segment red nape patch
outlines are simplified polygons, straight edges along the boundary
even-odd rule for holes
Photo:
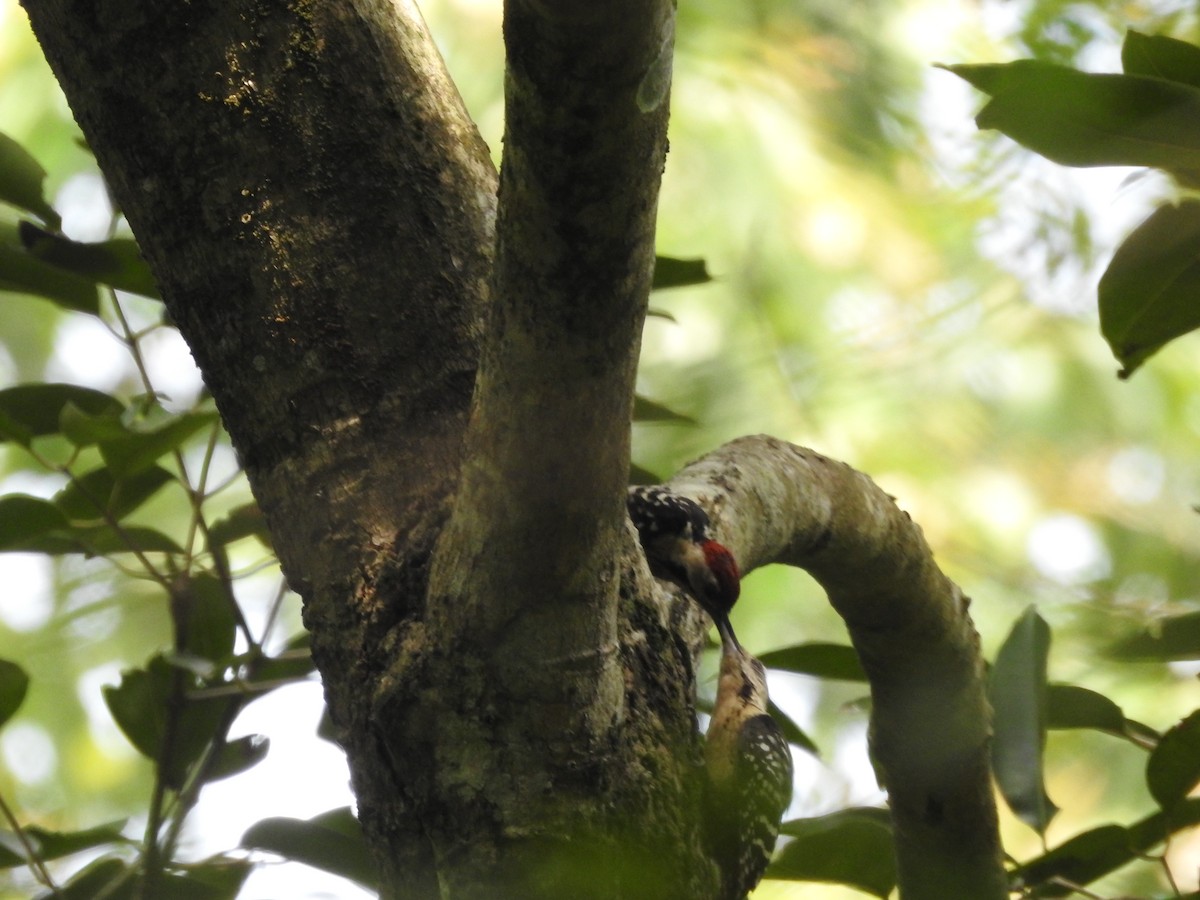
[[[722,597],[726,603],[728,608],[732,608],[740,593],[740,573],[736,562],[731,552],[724,546],[713,540],[706,540],[701,546],[707,565],[716,578],[721,588]]]

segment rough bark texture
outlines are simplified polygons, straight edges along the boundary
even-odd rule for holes
[[[670,44],[674,16],[670,3],[540,4],[514,0],[506,5],[506,131],[491,319],[484,345],[460,490],[433,559],[425,652],[401,658],[379,697],[399,769],[427,771],[430,780],[413,802],[423,810],[450,791],[462,795],[471,813],[430,831],[439,856],[461,851],[469,864],[443,874],[454,896],[498,897],[516,883],[512,896],[531,896],[527,885],[509,879],[509,867],[541,871],[538,889],[548,896],[695,896],[708,866],[668,848],[695,844],[695,834],[678,828],[694,818],[694,794],[673,781],[688,764],[690,718],[646,709],[644,674],[688,681],[687,657],[659,624],[652,639],[621,626],[619,548],[629,549],[623,499],[629,464],[629,425],[638,351],[653,267],[656,202],[666,146],[666,83],[650,103],[639,91]],[[502,752],[487,752],[497,733],[479,724],[490,716],[502,718]],[[649,749],[663,781],[629,776],[645,768]],[[453,698],[421,689],[428,682],[457,685]]]
[[[494,234],[495,170],[412,4],[365,0],[328,3],[217,0],[184,4],[32,1],[26,4],[35,32],[159,281],[167,306],[191,348],[243,461],[290,584],[301,593],[331,711],[349,752],[361,818],[392,884],[434,888],[431,858],[405,831],[391,773],[369,723],[371,685],[394,651],[385,635],[424,603],[425,564],[457,473],[484,322]]]
[[[770,562],[801,566],[816,578],[843,619],[870,680],[872,696],[871,751],[876,770],[888,794],[895,830],[901,896],[906,900],[998,900],[1007,896],[989,764],[990,714],[977,635],[968,614],[969,599],[938,568],[917,524],[865,475],[817,453],[761,435],[737,440],[682,470],[669,484],[675,491],[703,502],[716,520],[717,533],[747,571]]]

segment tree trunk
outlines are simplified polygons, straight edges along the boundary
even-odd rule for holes
[[[624,515],[632,389],[651,273],[658,180],[664,165],[674,10],[669,0],[508,2],[505,164],[499,180],[412,2],[269,0],[23,0],[35,31],[206,379],[265,514],[288,581],[301,595],[331,714],[348,754],[360,816],[388,897],[714,898],[719,880],[701,845],[699,758],[692,701],[702,623],[690,605],[669,605],[646,569]],[[833,501],[811,494],[802,510],[786,484],[823,481],[825,461],[800,478],[794,460],[753,468],[762,484],[730,492],[734,469],[701,486],[745,569],[774,560],[811,566],[850,625],[876,691],[875,749],[897,808],[903,872],[944,839],[943,856],[967,853],[970,877],[987,888],[961,897],[992,897],[999,869],[985,759],[987,717],[966,607],[929,561],[925,544],[876,531],[879,498],[862,483],[837,495],[846,512],[809,534]],[[908,743],[897,724],[930,699],[951,699],[960,776],[951,788],[921,780],[910,797],[901,783],[925,745]],[[898,615],[880,585],[912,567],[939,599],[925,621]],[[949,694],[929,695],[929,678],[887,635],[918,633],[941,647],[936,673],[957,679]],[[865,588],[842,567],[849,561],[886,560]],[[966,809],[985,815],[973,838],[955,832]]]
[[[706,896],[717,882],[699,849],[691,666],[700,626],[690,615],[690,647],[671,629],[653,582],[623,573],[636,557],[623,515],[632,383],[653,258],[655,200],[664,157],[672,9],[668,2],[544,7],[514,3],[507,13],[509,152],[501,198],[505,227],[495,268],[496,174],[414,6],[356,0],[325,3],[236,2],[177,4],[30,0],[30,21],[214,396],[267,519],[289,583],[300,593],[332,716],[349,756],[359,812],[390,896]],[[461,478],[463,486],[447,536],[433,552]],[[483,365],[470,432],[467,427],[480,359]]]

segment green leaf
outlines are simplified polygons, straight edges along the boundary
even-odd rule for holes
[[[22,830],[36,848],[39,858],[46,860],[56,859],[85,850],[109,844],[126,844],[130,842],[121,833],[127,820],[122,819],[91,828],[72,832],[59,832],[47,830],[36,826],[28,826]]]
[[[101,442],[114,440],[125,436],[129,432],[123,420],[123,412],[118,410],[109,410],[96,415],[89,414],[73,403],[69,402],[62,407],[59,418],[59,432],[77,447],[91,446]]]
[[[184,651],[217,663],[227,662],[232,655],[236,637],[237,622],[232,601],[221,581],[211,574],[200,573],[185,584],[180,584],[172,599],[171,610],[178,646]]]
[[[67,527],[67,521],[62,512],[51,502],[27,495],[11,494],[0,498],[0,551],[18,551],[39,549],[36,545],[40,537],[53,530]]]
[[[1077,835],[1038,858],[1023,865],[1014,873],[1020,884],[1034,886],[1044,884],[1057,877],[1074,884],[1084,885],[1124,865],[1133,858],[1131,836],[1127,829],[1110,823]],[[1075,892],[1067,888],[1051,887],[1035,892],[1034,896],[1064,896]]]
[[[221,857],[214,857],[202,862],[180,866],[178,871],[163,873],[161,896],[176,900],[235,900],[253,867],[248,861]]]
[[[1130,234],[1117,250],[1100,281],[1098,290],[1101,331],[1123,369],[1120,376],[1127,377],[1167,342],[1200,327],[1200,306],[1194,302],[1200,286],[1200,200],[1185,200],[1176,205],[1161,206]]]
[[[1129,29],[1122,48],[1122,65],[1126,74],[1151,76],[1200,88],[1200,48],[1192,44],[1162,35],[1148,35]]]
[[[124,434],[114,439],[100,441],[101,454],[108,467],[119,477],[128,476],[148,468],[164,455],[180,448],[186,440],[198,431],[218,421],[218,414],[210,412],[182,414],[151,430],[126,430]]]
[[[98,289],[93,281],[61,270],[29,254],[22,245],[16,227],[8,223],[0,223],[0,291],[33,295],[48,299],[64,309],[98,315],[100,310]]]
[[[1128,827],[1136,854],[1144,854],[1167,839],[1171,834],[1200,825],[1200,798],[1189,798],[1175,804],[1171,809],[1159,811]]]
[[[656,290],[707,283],[713,281],[702,258],[689,260],[659,256],[656,260],[651,289]]]
[[[222,744],[213,762],[206,771],[206,781],[211,782],[236,775],[249,769],[263,760],[269,751],[270,741],[265,735],[251,734]]]
[[[359,840],[363,838],[361,824],[350,806],[345,806],[327,810],[312,817],[309,822],[344,837]],[[370,868],[374,871],[373,862]]]
[[[150,660],[147,668],[123,672],[120,684],[103,688],[104,699],[117,725],[137,750],[160,765],[167,786],[178,788],[185,782],[188,771],[216,736],[219,725],[230,711],[242,702],[240,698],[214,697],[189,699],[186,692],[195,686],[195,679],[189,674],[173,666],[159,654]],[[163,747],[172,715],[174,720],[170,759],[162,760]]]
[[[776,857],[767,870],[766,877],[779,880],[832,882],[851,886],[877,897],[886,898],[897,884],[890,819],[886,811],[868,808],[844,809],[826,816],[789,821],[782,825],[780,832],[793,838]]]
[[[108,526],[101,526],[89,529],[81,528],[75,529],[80,541],[85,542],[91,556],[105,556],[119,552],[131,552],[135,549],[141,552],[161,552],[181,554],[185,551],[172,538],[152,528],[140,526],[123,525],[119,533]]]
[[[1098,730],[1126,739],[1143,749],[1155,746],[1160,739],[1160,735],[1148,726],[1134,720],[1128,719],[1114,701],[1096,692],[1076,686],[1053,684],[1047,688],[1047,729],[1067,729],[1082,728]]]
[[[211,525],[208,533],[211,543],[215,546],[225,546],[245,537],[254,536],[269,549],[271,548],[270,536],[267,530],[266,522],[261,510],[256,503],[250,503],[231,510],[224,518]]]
[[[779,726],[786,740],[791,744],[795,744],[815,756],[820,756],[819,749],[815,743],[799,726],[795,721],[772,702],[769,702],[769,713],[775,720]]]
[[[17,711],[21,705],[27,693],[29,682],[28,674],[18,665],[7,660],[0,659],[0,726],[7,722]]]
[[[1078,896],[1072,885],[1086,885],[1113,872],[1136,859],[1143,858],[1172,834],[1200,824],[1200,799],[1184,800],[1168,812],[1158,811],[1127,827],[1110,824],[1079,834],[1044,854],[1021,865],[1013,874],[1015,883],[1035,888],[1030,895],[1036,897],[1057,897]]]
[[[158,289],[135,241],[125,238],[117,238],[97,243],[76,242],[27,222],[18,224],[18,235],[22,244],[32,256],[44,262],[73,274],[105,284],[116,289],[159,300]]]
[[[87,865],[55,892],[40,894],[37,900],[93,900],[100,898],[107,900],[132,900],[136,896],[137,884],[136,875],[123,860],[112,857],[102,857]]]
[[[253,660],[248,667],[248,679],[250,683],[284,681],[297,681],[305,679],[315,671],[315,664],[312,659],[310,645],[310,635],[306,632],[302,632],[289,640],[283,649],[275,656],[263,656]]]
[[[1111,658],[1128,661],[1163,661],[1200,659],[1200,611],[1152,622],[1147,629],[1117,642],[1103,652]]]
[[[171,696],[171,668],[166,665],[155,665],[156,660],[152,660],[150,669],[123,671],[120,685],[105,686],[102,691],[106,703],[115,721],[132,745],[145,756],[153,760],[157,759],[166,731],[166,708]]]
[[[851,646],[831,643],[811,642],[764,653],[759,657],[760,661],[767,668],[828,679],[861,682],[866,682],[867,678],[857,654]]]
[[[35,158],[18,142],[4,133],[0,133],[0,201],[35,215],[55,229],[61,228],[61,218],[45,199],[44,190],[45,171]]]
[[[126,552],[160,552],[183,554],[183,549],[171,538],[154,529],[142,526],[122,525],[119,531],[107,525],[85,526],[69,525],[65,527],[47,531],[17,547],[9,548],[41,552],[51,555],[61,555],[79,553],[87,557],[99,557]]]
[[[348,807],[328,812],[307,821],[283,817],[267,818],[253,825],[242,837],[241,846],[273,853],[349,879],[370,889],[378,888],[378,875],[357,821]]]
[[[689,416],[674,411],[662,405],[649,400],[639,395],[634,395],[633,422],[672,422],[690,425],[696,425],[696,420]]]
[[[993,769],[1001,792],[1009,806],[1018,817],[1041,835],[1058,809],[1045,793],[1043,773],[1043,754],[1047,722],[1046,672],[1050,638],[1049,628],[1031,605],[1025,610],[1000,649],[989,676],[989,697],[994,711],[992,753]]]
[[[1120,707],[1112,700],[1098,693],[1078,686],[1057,684],[1047,686],[1047,729],[1093,729],[1119,735],[1124,735],[1126,719]]]
[[[1200,709],[1164,733],[1148,760],[1146,773],[1149,790],[1156,802],[1164,809],[1169,809],[1185,797],[1200,780]]]
[[[60,432],[62,412],[70,404],[89,416],[119,415],[124,409],[124,405],[114,397],[99,391],[74,385],[53,383],[31,383],[0,390],[0,439],[12,440],[27,446],[32,438]]]
[[[1054,64],[1032,60],[1020,60],[1009,64],[944,66],[992,97],[975,119],[981,129],[995,128],[1023,145],[1061,164],[1075,166],[1150,166],[1188,177],[1200,167],[1200,88],[1140,75],[1090,74]]]
[[[54,502],[70,520],[87,521],[103,518],[105,513],[118,521],[133,512],[165,485],[176,480],[171,473],[161,467],[155,466],[135,473],[127,478],[117,478],[111,470],[104,466],[74,480],[55,496]]]

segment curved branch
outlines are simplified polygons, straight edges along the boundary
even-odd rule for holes
[[[804,568],[820,583],[843,620],[870,680],[872,695],[871,749],[878,776],[888,790],[894,824],[902,896],[907,900],[1001,899],[1007,896],[989,766],[990,710],[984,689],[984,666],[965,595],[937,567],[918,525],[864,474],[812,451],[765,436],[738,439],[683,469],[670,483],[671,490],[698,499],[709,508],[718,537],[731,548],[745,571],[776,561]]]

